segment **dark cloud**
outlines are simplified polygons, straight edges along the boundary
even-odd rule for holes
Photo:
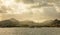
[[[23,0],[24,3],[29,4],[34,3],[34,0]]]
[[[31,6],[31,8],[38,8],[47,6],[51,6],[50,7],[54,5],[50,5],[47,3],[41,3]]]
[[[33,8],[37,8],[45,6],[53,6],[48,4],[49,3],[53,3],[51,2],[56,3],[58,4],[60,0],[23,0],[24,3],[29,4],[33,4],[33,6],[30,7]],[[38,4],[36,4],[37,2]],[[36,5],[34,5],[35,3]]]

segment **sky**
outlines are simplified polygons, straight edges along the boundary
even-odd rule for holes
[[[12,18],[12,17],[17,19],[20,20],[29,20],[33,21],[40,22],[47,20],[54,19],[60,19],[60,0],[0,0],[0,13],[4,13],[2,16],[4,17],[2,19]]]

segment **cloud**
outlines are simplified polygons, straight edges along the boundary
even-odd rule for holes
[[[57,12],[56,8],[53,5],[48,4],[47,2],[40,2],[41,0],[22,0],[24,2],[24,4],[26,4],[26,6],[28,6],[28,12],[23,12],[23,14],[19,14],[19,15],[11,15],[11,16],[8,15],[4,16],[6,17],[9,16],[9,17],[13,17],[21,20],[25,20],[26,19],[26,20],[37,20],[38,22],[39,20],[44,20],[44,19],[55,19],[55,18],[59,18],[60,19],[60,12]],[[11,11],[8,6],[8,8],[5,7],[3,8],[3,7],[1,8],[2,10],[0,10],[1,11],[5,12],[5,10],[10,10],[8,12]],[[15,5],[13,7],[15,8],[14,13],[17,8],[14,7]],[[20,10],[19,11],[21,13]],[[60,6],[59,7],[60,8]],[[19,1],[19,0],[18,0]],[[21,0],[20,1],[21,1]],[[17,6],[16,6],[17,7]],[[13,11],[12,12],[13,12]]]
[[[60,12],[58,12],[54,6],[42,6],[44,7],[39,7],[41,8],[37,7],[31,8],[33,13],[36,13],[34,15],[35,19],[60,19]],[[58,9],[60,6],[58,7],[57,5]]]
[[[34,0],[23,0],[23,2],[27,4],[31,4],[34,3]]]

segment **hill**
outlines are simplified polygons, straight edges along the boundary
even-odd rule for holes
[[[10,19],[2,21],[0,21],[0,27],[60,27],[60,20],[57,19],[53,20],[49,20],[48,22],[48,20],[44,22],[40,23],[38,23],[31,21],[19,21],[13,18]]]
[[[19,27],[19,21],[13,18],[10,19],[2,21],[0,21],[0,27]]]

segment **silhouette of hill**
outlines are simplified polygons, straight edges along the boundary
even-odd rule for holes
[[[60,20],[56,19],[52,22],[52,24],[53,26],[60,27]]]
[[[43,26],[48,27],[60,27],[60,20],[56,19],[54,20],[53,20],[42,22],[46,24]]]
[[[2,21],[0,21],[0,27],[60,27],[60,20],[57,19],[53,20],[46,21],[41,23],[37,23],[32,21],[19,21],[13,18],[10,19]]]
[[[0,27],[19,27],[19,21],[13,18],[10,19],[2,21],[0,21]]]

